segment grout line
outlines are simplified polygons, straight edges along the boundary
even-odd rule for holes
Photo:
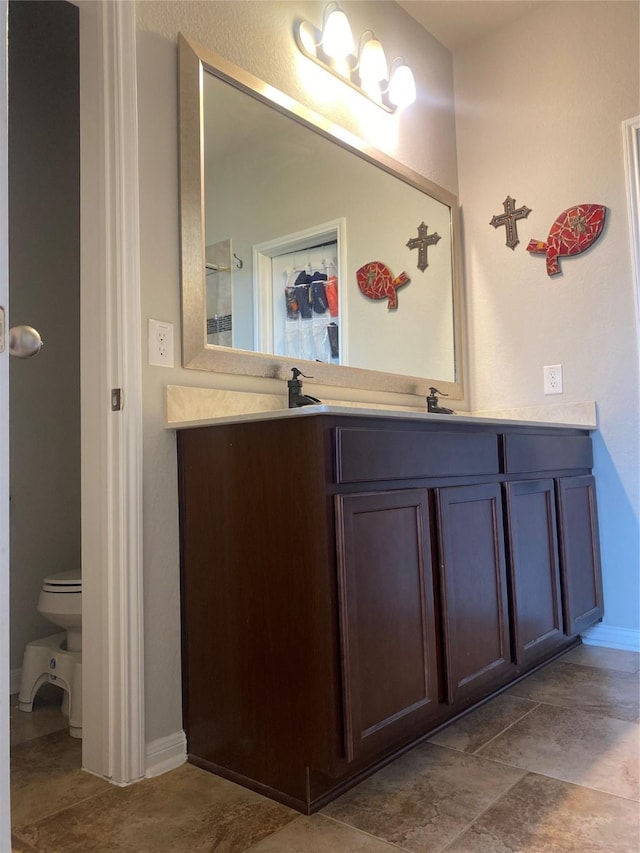
[[[639,804],[640,800],[611,792],[588,784],[575,781],[537,769],[533,769],[509,763],[504,760],[489,756],[478,755],[477,757],[506,768],[522,770],[524,774],[532,774],[557,781],[580,788],[591,790],[605,795],[615,797],[635,804]]]
[[[444,853],[447,849],[451,849],[452,845],[488,812],[492,808],[504,797],[508,795],[513,789],[517,785],[528,775],[530,771],[520,768],[516,768],[522,770],[522,776],[515,781],[489,804],[471,821],[459,832],[443,847],[434,853]]]
[[[572,661],[566,660],[562,657],[555,659],[555,662],[561,664],[586,668],[587,669],[596,670],[600,672],[606,672],[614,674],[632,675],[640,673],[640,668],[631,670],[627,669],[619,669],[615,667],[606,666],[584,662]],[[573,648],[567,654],[574,650]]]
[[[31,744],[37,741],[64,731],[68,731],[69,726],[67,722],[64,727],[51,730],[53,731],[46,732],[15,741],[10,741],[10,750],[14,750],[27,744]]]
[[[295,824],[300,822],[304,819],[310,817],[303,814],[298,814],[298,815],[275,831],[252,843],[250,847],[244,849],[241,853],[249,853],[257,846],[267,839],[271,840],[281,834],[284,830],[289,828]]]
[[[559,781],[569,785],[574,785],[575,787],[582,788],[622,800],[632,803],[635,805],[640,805],[640,800],[620,794],[616,794],[609,791],[606,791],[601,788],[596,788],[587,784],[583,784],[557,777],[552,777],[537,771],[528,771],[545,777],[554,779],[555,781]]]
[[[29,841],[24,838],[17,832],[11,827],[10,835],[10,839],[13,843],[13,839],[17,839],[25,848],[29,853],[38,853],[38,851],[31,845]]]
[[[25,823],[11,826],[11,830],[14,834],[22,829],[32,826],[38,825],[40,822],[67,811],[91,800],[109,793],[114,790],[120,790],[115,786],[110,784],[108,788],[102,791],[89,795],[49,813],[41,815],[35,819]]]
[[[640,805],[640,800],[620,794],[615,793],[584,783],[565,778],[561,776],[543,772],[544,771],[538,769],[524,768],[518,765],[509,764],[504,761],[486,756],[477,756],[503,767],[513,769],[522,770],[525,775],[531,774],[579,788],[582,788],[632,803],[636,805]]]
[[[542,703],[531,700],[527,700],[535,703],[534,706],[528,710],[520,717],[507,726],[501,731],[495,735],[471,753],[470,754],[479,756],[480,757],[485,757],[480,755],[480,751],[494,741],[499,737],[504,734],[524,719],[534,711],[541,706]],[[519,699],[524,697],[515,697]]]
[[[578,707],[570,705],[565,705],[545,700],[533,700],[529,699],[529,701],[535,701],[541,706],[547,706],[559,709],[599,716],[605,718],[618,720],[622,722],[633,723],[640,722],[640,716],[630,720],[612,715],[594,706],[592,708]],[[625,707],[632,707],[630,704],[624,706],[624,703],[620,703]],[[528,697],[517,696],[517,698],[523,699]]]
[[[409,849],[399,845],[394,842],[389,841],[381,836],[377,836],[343,820],[340,820],[332,816],[325,814],[322,812],[318,812],[319,815],[328,820],[332,821],[341,826],[354,830],[363,835],[388,845],[395,850],[401,851],[401,853],[416,853]],[[432,853],[438,853],[435,849]]]
[[[638,674],[640,670],[636,669],[631,670],[627,669],[620,669],[613,667],[604,667],[593,664],[583,663],[585,662],[566,661],[561,658],[554,662],[560,664],[567,666],[573,666],[591,670],[595,670],[599,672],[609,673],[613,675],[624,675],[629,676]]]

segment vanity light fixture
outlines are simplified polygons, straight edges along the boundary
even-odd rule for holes
[[[357,70],[363,83],[379,83],[387,80],[389,73],[386,58],[383,47],[380,41],[376,39],[372,31],[365,31],[360,38],[359,57]]]
[[[397,107],[408,106],[416,100],[416,87],[412,71],[403,58],[398,57],[393,60],[389,69],[383,47],[371,30],[364,31],[360,37],[356,55],[352,31],[346,15],[334,1],[324,8],[322,32],[307,21],[297,21],[294,32],[297,46],[304,55],[387,111],[394,112]]]
[[[324,23],[321,40],[324,53],[330,58],[341,60],[353,53],[354,43],[351,28],[346,14],[338,8],[337,3],[331,3],[325,8]]]
[[[414,76],[410,68],[402,57],[398,57],[392,62],[388,96],[391,103],[398,107],[408,106],[416,101],[416,88]]]

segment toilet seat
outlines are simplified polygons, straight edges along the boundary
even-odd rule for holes
[[[52,574],[44,578],[42,589],[45,592],[70,594],[71,593],[82,593],[82,587],[81,574],[79,570],[71,570]]]

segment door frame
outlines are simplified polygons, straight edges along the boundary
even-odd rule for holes
[[[140,274],[135,4],[100,0],[74,0],[80,11],[81,185],[81,414],[83,621],[83,768],[120,786],[145,776],[142,508],[142,411]],[[112,388],[124,391],[124,407],[112,412]]]
[[[636,327],[640,336],[640,114],[622,122],[624,163],[625,167],[631,253],[632,259],[632,268],[635,285],[634,290],[636,314]]]
[[[82,235],[81,310],[82,523],[84,670],[83,700],[84,712],[83,768],[123,786],[145,775],[142,573],[142,410],[138,197],[135,6],[104,1],[76,0],[80,13]],[[0,353],[0,695],[8,698],[10,686],[9,661],[9,358],[6,346]],[[0,15],[5,35],[0,41],[0,299],[8,329],[8,189],[7,40],[8,0],[0,0]],[[0,712],[0,849],[10,849],[9,702],[1,701]],[[127,403],[121,412],[111,412],[111,388],[123,388]]]
[[[9,665],[9,435],[9,378],[8,351],[6,345],[0,347],[0,695],[4,699],[0,703],[0,812],[0,850],[11,850],[10,827],[9,701],[10,682]],[[9,325],[8,304],[8,105],[7,74],[8,54],[7,50],[8,0],[0,0],[0,17],[5,35],[0,41],[1,84],[0,89],[0,307],[4,308],[6,329]]]

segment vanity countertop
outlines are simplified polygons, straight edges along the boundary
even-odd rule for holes
[[[320,404],[291,409],[287,408],[256,412],[228,415],[194,420],[169,422],[166,426],[170,429],[188,429],[219,424],[228,424],[290,418],[310,417],[324,414],[356,417],[413,420],[428,422],[446,422],[460,424],[508,425],[547,428],[556,428],[592,430],[596,428],[593,423],[562,423],[555,421],[548,421],[479,416],[469,413],[462,413],[453,415],[435,414],[414,410],[404,410],[359,406]]]

